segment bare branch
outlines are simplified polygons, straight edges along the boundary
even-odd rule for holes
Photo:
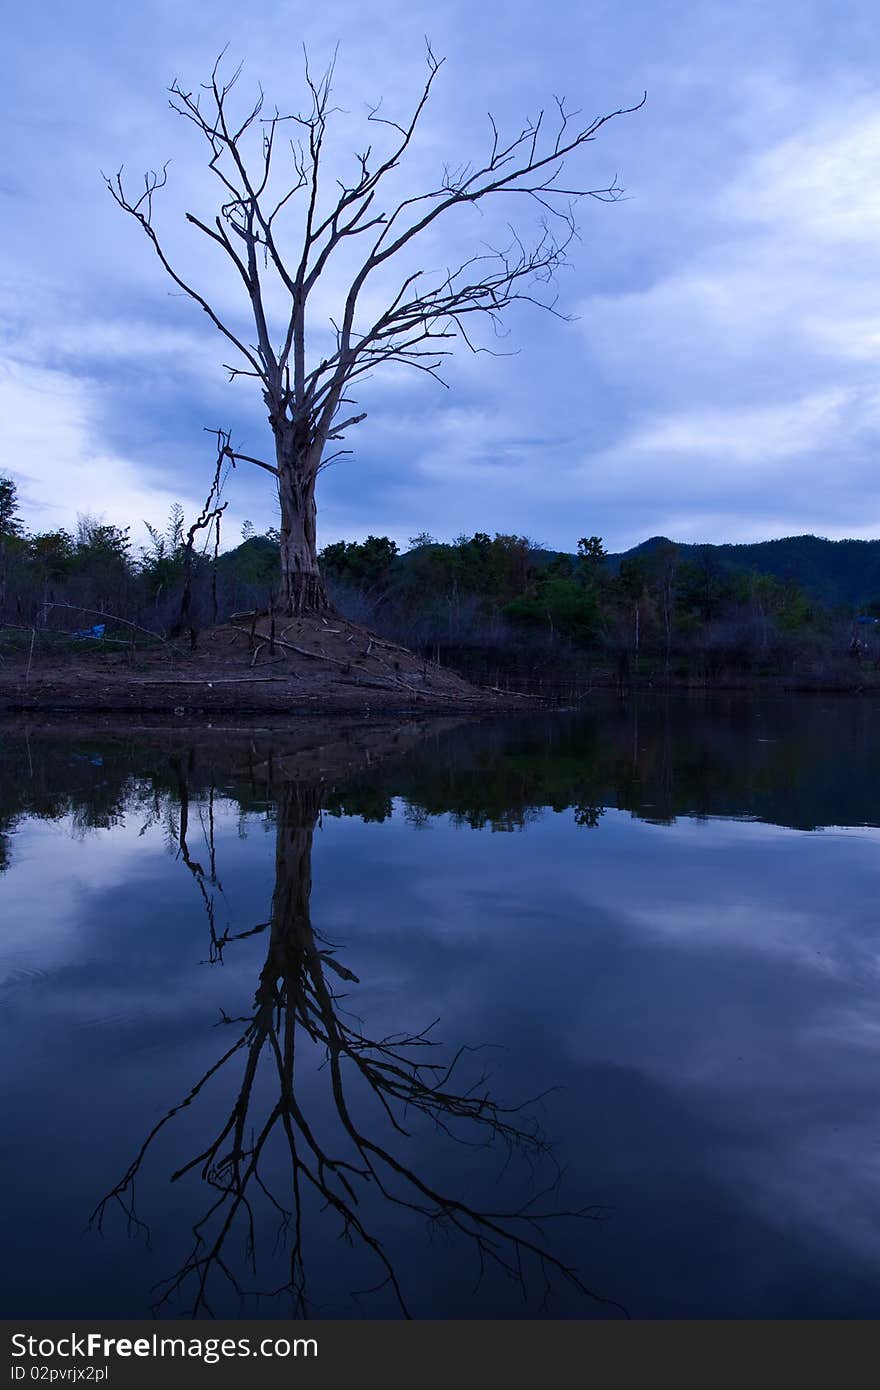
[[[151,173],[145,176],[145,191],[134,203],[130,202],[125,192],[122,180],[123,172],[121,167],[114,179],[102,174],[105,184],[118,205],[138,222],[149,239],[163,267],[176,285],[199,305],[222,334],[229,340],[256,371],[260,373],[260,363],[248,348],[222,321],[206,299],[177,273],[168,260],[152,224],[152,201],[154,193],[165,185],[167,178],[167,164],[161,176]]]
[[[167,168],[147,175],[140,196],[127,195],[120,172],[105,181],[116,202],[141,225],[168,275],[234,346],[245,365],[226,365],[231,379],[248,375],[259,382],[275,447],[276,465],[230,451],[229,460],[245,459],[273,475],[279,483],[284,601],[295,606],[291,587],[301,583],[320,601],[315,535],[314,485],[326,445],[365,418],[363,411],[336,422],[349,388],[385,362],[410,367],[442,383],[439,368],[457,338],[472,352],[485,351],[474,328],[481,321],[498,335],[507,308],[522,302],[561,318],[554,281],[577,234],[576,207],[585,200],[614,204],[624,196],[616,177],[599,186],[573,178],[566,170],[611,121],[639,110],[647,99],[586,121],[561,98],[506,135],[489,113],[489,141],[482,157],[448,162],[431,188],[385,203],[390,178],[409,153],[443,62],[426,43],[427,73],[409,116],[388,115],[378,100],[367,109],[366,124],[386,137],[383,154],[368,144],[355,157],[352,173],[328,190],[324,176],[325,145],[331,118],[336,55],[318,78],[305,57],[306,110],[296,113],[268,112],[261,88],[250,102],[237,103],[240,66],[225,78],[221,53],[206,84],[194,92],[175,79],[169,89],[170,106],[206,142],[209,168],[222,188],[219,211],[207,218],[190,211],[186,221],[226,255],[246,295],[256,343],[247,344],[208,300],[172,266],[153,224],[154,196],[167,182]],[[532,241],[512,226],[507,247],[487,246],[454,268],[408,270],[383,311],[364,324],[360,308],[366,284],[455,209],[478,209],[509,194],[534,205],[539,223]],[[341,247],[362,246],[362,256],[348,283],[339,315],[329,321],[336,339],[331,351],[314,352],[313,292]],[[277,169],[282,125],[298,133],[289,146],[292,168]],[[290,257],[289,222],[299,191],[301,220]]]

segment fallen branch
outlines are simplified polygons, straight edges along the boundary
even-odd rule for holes
[[[499,693],[506,696],[511,696],[517,698],[526,698],[530,699],[543,700],[544,697],[537,695],[532,695],[527,693],[510,691],[497,686],[488,687],[480,685],[479,689]]]
[[[137,683],[139,687],[174,685],[205,685],[211,688],[215,685],[231,683],[252,683],[271,682],[288,684],[290,682],[284,677],[271,677],[254,676],[250,677],[218,678],[209,680],[205,678],[199,679],[177,678],[141,681]]]
[[[354,663],[340,660],[321,653],[313,652],[282,640],[281,638],[275,636],[274,643],[300,655],[317,660],[321,660],[350,669],[366,669],[357,667]],[[250,636],[246,629],[236,627],[235,630]],[[260,632],[259,636],[263,637],[268,641],[266,634]]]

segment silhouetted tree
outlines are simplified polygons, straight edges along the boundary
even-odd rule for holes
[[[0,615],[5,611],[7,579],[7,553],[9,541],[20,536],[22,531],[21,523],[18,515],[17,488],[13,479],[7,476],[0,476]]]
[[[229,450],[230,457],[253,463],[276,479],[279,497],[282,604],[291,613],[319,612],[329,606],[317,557],[315,488],[318,472],[343,451],[331,448],[364,417],[353,396],[364,376],[385,363],[405,365],[436,377],[455,337],[476,350],[472,325],[475,318],[496,321],[512,303],[525,301],[556,311],[550,284],[576,234],[574,207],[582,198],[614,202],[622,195],[616,180],[599,189],[562,177],[568,161],[586,148],[609,121],[643,103],[580,123],[562,100],[506,136],[489,116],[488,149],[475,160],[450,159],[436,183],[406,197],[390,193],[390,177],[407,157],[442,62],[427,48],[428,75],[413,113],[397,122],[373,108],[367,116],[368,129],[390,137],[382,155],[369,143],[355,159],[352,175],[326,187],[323,177],[333,66],[317,81],[306,66],[307,108],[301,113],[263,115],[264,97],[238,111],[231,96],[241,69],[224,79],[217,61],[208,83],[197,93],[175,81],[170,88],[172,108],[194,126],[207,145],[208,167],[221,183],[218,213],[186,218],[227,257],[253,319],[255,342],[249,342],[204,294],[175,268],[154,224],[154,196],[166,184],[166,171],[148,173],[140,193],[129,192],[120,173],[105,181],[117,203],[139,223],[173,282],[202,308],[236,353],[229,375],[253,377],[262,392],[274,443],[273,462]],[[451,213],[506,195],[523,195],[535,205],[542,221],[531,244],[513,229],[507,246],[485,247],[450,268],[432,271],[412,260],[410,252]],[[334,341],[324,348],[318,300],[332,269],[348,255],[355,257],[333,323]],[[277,169],[276,152],[289,128],[301,137],[293,146],[293,177]],[[381,289],[384,304],[366,303],[379,278],[400,267],[397,288]],[[287,221],[300,194],[299,229],[292,234]],[[277,320],[274,304],[285,305]]]

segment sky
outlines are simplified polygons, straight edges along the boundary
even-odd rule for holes
[[[370,104],[396,119],[410,112],[425,79],[424,35],[445,62],[401,181],[406,192],[428,187],[444,167],[486,154],[490,113],[508,131],[562,97],[591,117],[647,99],[640,111],[612,121],[569,169],[592,188],[617,178],[627,197],[613,206],[587,200],[578,210],[579,235],[556,287],[566,320],[523,305],[508,317],[500,356],[459,350],[443,371],[448,386],[391,368],[361,385],[357,407],[368,415],[346,438],[352,454],[321,473],[318,497],[319,543],[389,534],[403,549],[417,533],[512,532],[570,551],[581,535],[600,534],[614,551],[660,533],[682,542],[750,541],[810,532],[835,538],[880,536],[880,497],[873,483],[880,422],[880,93],[876,12],[868,0],[781,0],[775,4],[713,0],[562,0],[543,18],[526,2],[330,0],[320,10],[269,0],[258,11],[223,0],[143,0],[139,5],[41,0],[7,15],[2,101],[6,156],[0,176],[0,472],[16,479],[24,522],[34,531],[74,525],[79,513],[130,526],[137,543],[179,501],[192,519],[209,485],[214,459],[209,429],[229,428],[241,450],[266,458],[272,442],[257,384],[223,372],[230,353],[202,311],[171,286],[139,228],[115,206],[100,178],[124,165],[133,182],[168,161],[168,184],[156,202],[155,222],[172,259],[236,326],[247,311],[222,258],[185,220],[187,210],[212,220],[219,207],[196,133],[168,108],[167,85],[198,86],[226,44],[243,102],[262,85],[269,105],[290,112],[303,108],[303,44],[316,72],[337,52],[328,174],[343,173],[362,144]],[[510,223],[527,240],[537,233],[536,210],[520,199],[460,218],[423,247],[431,265],[477,251]],[[236,543],[245,518],[260,532],[278,521],[273,479],[243,463],[227,481],[226,544]],[[322,285],[312,329],[317,351],[345,292],[345,266]],[[290,236],[296,234],[302,205],[291,201]]]

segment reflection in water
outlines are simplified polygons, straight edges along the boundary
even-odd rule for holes
[[[633,1316],[876,1316],[880,1253],[876,1086],[878,957],[876,924],[879,749],[872,705],[856,700],[724,699],[592,703],[583,713],[452,728],[311,725],[300,732],[112,734],[71,729],[0,738],[0,956],[6,1049],[1,1105],[16,1121],[0,1139],[6,1245],[18,1254],[0,1273],[0,1300],[15,1316],[140,1316],[153,1283],[162,1311],[352,1314],[348,1290],[366,1292],[362,1315],[532,1316],[549,1282],[554,1315],[620,1315],[583,1297],[580,1281],[623,1299]],[[513,1100],[536,1095],[571,1197],[556,1192],[554,1154]],[[120,1179],[94,1212],[104,1239],[82,1239],[82,1221],[113,1178]],[[126,1216],[151,1227],[151,1246],[129,1241]],[[464,1252],[487,1276],[471,1300]],[[599,1211],[560,1212],[597,1200],[613,1220],[584,1226]],[[242,1302],[238,1293],[281,1292],[277,1304]],[[499,1042],[501,1052],[454,1048],[463,1042]]]
[[[297,1316],[309,1313],[304,1215],[308,1194],[336,1219],[337,1234],[349,1245],[358,1243],[372,1255],[379,1278],[364,1294],[390,1287],[400,1311],[409,1317],[405,1288],[381,1238],[360,1212],[365,1187],[372,1188],[386,1202],[437,1231],[463,1238],[476,1252],[481,1272],[492,1265],[526,1291],[537,1273],[542,1306],[557,1276],[583,1295],[595,1298],[575,1269],[554,1253],[546,1228],[552,1220],[598,1219],[600,1210],[564,1211],[556,1199],[559,1174],[516,1209],[483,1210],[420,1174],[405,1154],[413,1120],[428,1120],[442,1139],[524,1155],[534,1173],[554,1164],[549,1145],[521,1108],[506,1108],[491,1096],[486,1072],[460,1080],[470,1049],[463,1046],[449,1062],[434,1061],[433,1025],[421,1032],[374,1038],[350,1010],[342,988],[359,982],[312,925],[310,914],[312,844],[323,792],[321,786],[287,781],[278,791],[274,894],[270,920],[241,933],[217,933],[211,884],[216,883],[212,784],[206,802],[207,872],[191,854],[188,842],[190,793],[183,761],[176,756],[180,858],[197,881],[205,906],[215,962],[232,942],[267,931],[268,943],[250,1014],[222,1021],[235,1037],[184,1098],[155,1124],[125,1174],[97,1206],[91,1221],[102,1231],[111,1207],[120,1205],[131,1226],[148,1232],[135,1207],[135,1182],[160,1132],[213,1081],[230,1087],[231,1106],[203,1148],[173,1173],[173,1182],[196,1170],[210,1190],[210,1204],[192,1228],[193,1242],[179,1270],[164,1282],[155,1308],[185,1297],[191,1316],[212,1312],[213,1288],[222,1279],[240,1296],[289,1294]],[[257,1204],[270,1207],[287,1250],[288,1278],[271,1289],[259,1284]],[[309,1108],[298,1079],[317,1051],[326,1059],[325,1078],[338,1124],[332,1138]],[[287,1166],[282,1178],[267,1175],[267,1157],[274,1142],[283,1145]],[[250,1286],[240,1268],[236,1238],[243,1233]],[[268,1088],[257,1085],[263,1064],[272,1076]],[[365,1100],[374,1102],[371,1123],[359,1117],[370,1112]],[[623,1314],[621,1305],[599,1298]]]

